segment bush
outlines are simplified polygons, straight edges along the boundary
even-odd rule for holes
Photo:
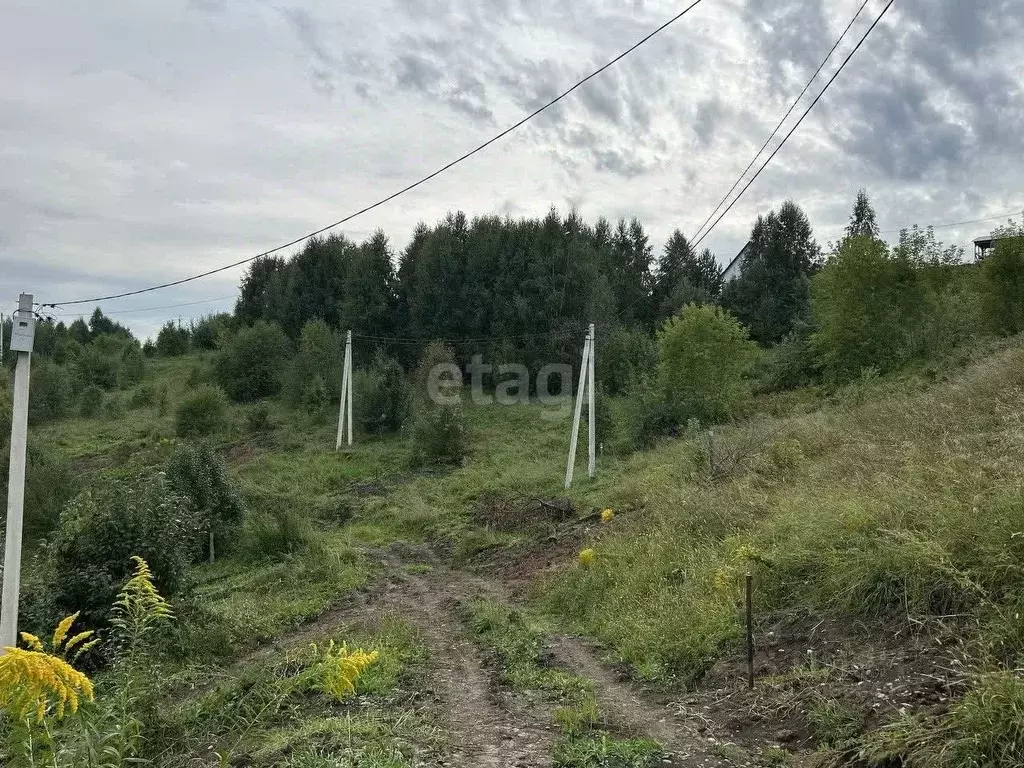
[[[416,417],[413,430],[413,463],[417,465],[442,465],[459,464],[467,454],[469,449],[469,437],[467,421],[461,405],[435,405],[421,408]]]
[[[812,385],[820,377],[820,371],[815,354],[805,334],[797,330],[791,332],[780,342],[765,353],[758,362],[756,369],[757,388],[761,392],[776,392],[796,389]]]
[[[266,403],[258,403],[251,408],[246,414],[245,418],[247,430],[251,433],[261,433],[271,428],[269,408]]]
[[[414,407],[418,410],[423,407],[429,407],[431,403],[428,391],[428,387],[432,370],[438,365],[454,364],[455,360],[454,350],[450,347],[441,342],[434,341],[427,346],[414,373],[413,383],[412,400]]]
[[[611,418],[611,438],[608,442],[610,450],[614,453],[624,454],[651,448],[659,437],[667,436],[676,424],[671,409],[658,392],[642,382],[637,382],[623,396],[614,399]]]
[[[125,347],[121,355],[119,370],[119,383],[121,387],[125,388],[137,385],[145,376],[145,361],[142,350],[138,345],[134,343]]]
[[[172,321],[168,321],[158,333],[156,341],[156,350],[159,355],[167,357],[181,356],[188,352],[190,344],[189,331]]]
[[[869,236],[847,238],[812,283],[812,309],[817,329],[812,338],[812,343],[829,377],[835,381],[846,381],[858,376],[864,367],[874,367],[883,373],[896,369],[912,356],[911,338],[921,324],[926,300],[926,288],[916,264],[899,249],[890,252],[885,243]]]
[[[140,386],[132,392],[128,399],[128,407],[133,410],[152,406],[157,403],[157,389],[151,384],[147,383]]]
[[[60,514],[64,506],[78,491],[77,476],[66,459],[57,451],[40,448],[34,441],[30,441],[27,451],[24,510],[24,529],[26,540],[31,542],[48,535],[59,524]],[[0,461],[0,497],[6,499],[9,467],[9,461]],[[5,459],[9,451],[9,429],[0,436],[0,453]]]
[[[994,332],[1004,334],[1016,334],[1024,329],[1024,230],[1013,229],[1000,233],[1008,238],[997,242],[994,252],[985,258],[980,264],[980,282],[982,310],[987,324]]]
[[[246,402],[277,394],[282,386],[282,374],[290,352],[290,341],[277,325],[261,322],[240,332],[220,353],[216,363],[216,373],[218,381],[231,399]]]
[[[749,395],[749,385],[745,378],[757,356],[757,348],[737,320],[719,307],[688,305],[675,317],[669,319],[658,335],[659,347],[658,383],[661,394],[676,424],[695,418],[707,424],[729,418]]]
[[[636,383],[649,377],[657,366],[658,354],[657,342],[645,331],[613,327],[605,338],[598,337],[595,364],[596,377],[611,395],[621,395]]]
[[[177,410],[175,425],[177,436],[185,438],[204,437],[215,433],[225,428],[228,422],[228,402],[223,392],[216,387],[201,386],[180,403]]]
[[[146,560],[154,571],[156,585],[162,594],[171,598],[183,590],[196,535],[196,523],[188,501],[172,493],[162,475],[140,475],[127,478],[106,476],[94,487],[76,496],[63,511],[56,534],[46,548],[48,558],[50,589],[57,605],[67,612],[81,610],[83,625],[97,627],[102,626],[122,584],[132,573],[131,557],[137,554]]]
[[[108,390],[116,388],[118,384],[120,349],[114,354],[105,354],[100,345],[95,342],[84,347],[75,361],[76,382],[79,387],[83,387],[94,384]]]
[[[102,409],[104,396],[104,390],[95,384],[90,384],[83,389],[79,397],[79,412],[82,417],[90,419],[98,417]]]
[[[34,360],[31,367],[28,418],[30,424],[39,424],[68,415],[72,401],[72,390],[70,377],[66,369],[44,359]]]
[[[301,333],[298,351],[289,368],[284,395],[291,406],[315,410],[340,397],[342,368],[342,347],[338,336],[321,320],[314,320],[305,324]],[[314,384],[319,378],[319,385]]]
[[[177,448],[168,461],[166,468],[166,477],[170,488],[178,495],[190,501],[200,530],[207,535],[209,547],[208,553],[212,563],[217,540],[221,542],[216,548],[222,549],[233,527],[241,521],[243,513],[243,505],[228,474],[223,459],[206,443],[184,445]],[[200,545],[197,556],[203,555],[205,546]]]
[[[357,420],[366,431],[373,434],[393,433],[399,431],[408,414],[409,406],[409,387],[401,367],[398,362],[378,350],[366,375],[357,378],[361,388],[354,390],[354,404],[358,406]]]
[[[220,313],[205,316],[191,323],[189,329],[192,346],[197,349],[212,350],[216,349],[231,331],[232,323],[232,316],[227,313]]]

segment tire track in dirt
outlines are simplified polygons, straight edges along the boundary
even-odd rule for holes
[[[458,602],[474,597],[479,591],[451,571],[443,570],[422,576],[403,573],[396,567],[388,588],[372,606],[373,611],[397,614],[417,626],[430,652],[431,681],[448,720],[451,764],[463,768],[550,768],[553,736],[550,728],[541,726],[532,715],[513,701],[499,701],[495,685],[478,648],[467,635],[456,613]]]
[[[583,638],[566,635],[558,635],[549,637],[548,649],[554,662],[592,682],[600,711],[607,714],[611,722],[638,736],[646,736],[659,742],[669,754],[670,765],[693,767],[737,765],[724,759],[712,750],[713,740],[698,731],[694,724],[679,720],[666,708],[652,703],[631,683],[621,681],[616,673],[602,664]]]

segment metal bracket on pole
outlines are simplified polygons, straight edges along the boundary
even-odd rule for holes
[[[19,602],[27,438],[27,420],[29,397],[31,354],[34,341],[35,319],[32,308],[33,296],[22,294],[19,299],[19,308],[13,317],[10,350],[17,352],[10,448],[10,467],[8,479],[8,495],[2,597],[0,604],[0,655],[4,654],[4,648],[16,646]]]
[[[346,333],[346,343],[342,375],[342,386],[337,437],[336,442],[336,450],[340,450],[347,423],[347,444],[352,446],[352,396],[351,392],[352,384],[352,334],[350,330]]]

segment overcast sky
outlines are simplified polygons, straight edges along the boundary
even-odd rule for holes
[[[4,0],[0,39],[0,294],[5,312],[22,289],[44,302],[84,298],[172,280],[248,256],[331,222],[448,161],[513,122],[681,10],[685,4],[666,0],[381,0],[371,3],[319,0],[164,0],[153,2]],[[576,207],[587,219],[639,216],[658,249],[674,228],[691,235],[742,170],[859,6],[860,0],[706,0],[686,17],[535,121],[436,180],[342,228],[358,241],[380,226],[400,251],[418,220],[433,222],[450,210],[530,216]],[[868,188],[883,229],[994,216],[1024,207],[1024,45],[1024,4],[1016,0],[900,0],[799,130],[707,242],[724,263],[743,245],[755,216],[792,197],[807,211],[822,246],[844,226],[858,188]],[[144,336],[169,317],[184,319],[232,306],[233,298],[171,309],[146,309],[234,295],[241,268],[183,286],[103,305],[105,310]],[[885,3],[872,0],[827,72],[834,68]],[[998,221],[938,230],[945,239],[966,244]]]

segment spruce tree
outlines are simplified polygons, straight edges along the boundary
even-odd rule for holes
[[[861,189],[858,193],[850,221],[845,230],[845,237],[864,236],[878,238],[879,230],[876,220],[876,215],[865,190]]]

